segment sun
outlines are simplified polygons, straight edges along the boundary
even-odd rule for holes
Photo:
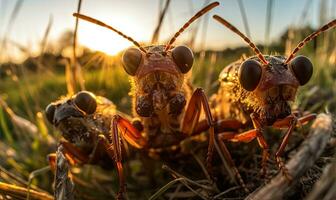
[[[93,50],[101,51],[107,54],[112,56],[117,54],[123,50],[133,45],[132,44],[132,43],[127,40],[119,35],[109,30],[99,27],[95,25],[86,23],[82,23],[81,25],[80,23],[80,31],[78,34],[79,43]],[[124,26],[123,31],[127,31]]]

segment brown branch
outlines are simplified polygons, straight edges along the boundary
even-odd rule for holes
[[[314,165],[315,161],[319,158],[321,154],[324,150],[331,136],[332,130],[332,116],[324,114],[319,114],[317,118],[313,124],[312,124],[309,137],[306,140],[301,146],[296,154],[291,159],[286,166],[290,174],[293,178],[293,182],[288,182],[287,180],[281,173],[276,176],[267,184],[258,189],[254,192],[249,195],[246,199],[250,200],[265,199],[270,199],[274,200],[278,199],[282,199],[284,195],[290,188],[294,186],[299,179],[308,169]]]
[[[319,181],[315,184],[313,189],[310,193],[306,199],[306,200],[325,199],[323,200],[335,199],[336,195],[336,162],[334,159],[333,163],[330,164],[325,167],[323,174]]]

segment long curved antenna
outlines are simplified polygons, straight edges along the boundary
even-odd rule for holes
[[[334,28],[336,25],[336,19],[335,19],[330,22],[326,24],[319,29],[308,36],[296,46],[296,47],[288,57],[285,62],[285,64],[288,64],[294,57],[297,52],[304,47],[307,43],[315,38],[322,33],[330,29],[330,28]]]
[[[198,12],[191,18],[180,28],[178,32],[176,32],[174,36],[171,39],[166,46],[165,51],[168,51],[173,43],[174,43],[177,38],[190,24],[203,15],[215,7],[219,5],[219,2],[214,2],[210,4],[202,9]]]
[[[256,54],[259,59],[263,62],[263,64],[267,65],[269,64],[265,58],[255,44],[251,42],[251,40],[247,37],[235,27],[227,21],[220,17],[221,16],[215,15],[214,14],[213,18],[237,34],[249,45]]]
[[[114,28],[96,19],[92,18],[88,16],[77,13],[73,13],[73,16],[84,20],[98,25],[109,29],[115,32],[126,39],[130,41],[142,51],[145,53],[147,53],[147,51],[136,41],[132,38],[126,35]]]

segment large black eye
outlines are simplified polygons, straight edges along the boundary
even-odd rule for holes
[[[123,66],[125,70],[129,75],[134,76],[140,64],[142,58],[142,54],[140,50],[136,48],[128,48],[124,53],[122,57]]]
[[[297,78],[300,84],[301,85],[305,85],[310,79],[313,73],[313,65],[309,59],[307,57],[303,56],[298,56],[292,60],[289,65],[294,73],[295,77]]]
[[[84,111],[85,113],[90,114],[94,113],[96,109],[97,105],[97,103],[95,97],[92,93],[85,91],[84,91],[77,93],[77,94],[74,100],[74,101],[77,107]]]
[[[240,83],[245,90],[252,91],[258,86],[262,73],[262,69],[260,63],[254,60],[247,60],[241,65],[239,71],[239,75],[238,73]]]
[[[188,47],[184,46],[177,46],[179,47],[175,47],[172,51],[172,55],[174,60],[176,64],[180,69],[182,73],[187,73],[191,68],[193,64],[194,58],[193,53]]]
[[[52,103],[48,105],[45,110],[46,117],[48,121],[52,124],[53,124],[55,111],[56,107],[56,105]]]

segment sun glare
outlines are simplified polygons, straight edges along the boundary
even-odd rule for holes
[[[98,27],[94,25],[82,23],[80,28],[80,32],[78,33],[79,41],[81,44],[91,49],[104,52],[105,53],[112,56],[117,54],[121,51],[133,45],[133,44],[124,38],[113,32],[109,30],[102,28]],[[125,28],[128,28],[126,27],[122,30],[126,32]]]

